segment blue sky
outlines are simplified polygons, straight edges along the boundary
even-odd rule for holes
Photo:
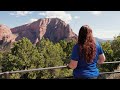
[[[112,38],[120,33],[120,11],[0,11],[0,24],[4,24],[10,27],[10,28],[14,27],[28,23],[29,23],[41,18],[52,18],[56,17],[60,18],[70,25],[73,30],[77,35],[79,31],[79,30],[82,25],[86,25],[86,24],[90,26],[93,30],[93,35],[96,37],[103,39],[109,38],[112,39]]]

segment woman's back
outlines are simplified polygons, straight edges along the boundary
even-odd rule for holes
[[[78,37],[78,41],[76,45],[73,48],[71,57],[71,61],[69,65],[68,66],[73,69],[74,69],[73,72],[73,76],[76,78],[91,78],[98,77],[99,73],[99,71],[96,64],[98,64],[96,63],[102,64],[104,60],[105,60],[104,55],[102,48],[98,42],[97,42],[93,36],[92,31],[92,29],[87,25],[85,25],[81,27],[79,33]]]
[[[86,60],[82,59],[79,54],[79,45],[77,44],[73,47],[73,51],[71,57],[72,61],[73,60],[78,60],[78,64],[76,68],[74,69],[73,74],[75,78],[79,77],[84,78],[92,77],[96,77],[100,74],[99,73],[98,69],[96,65],[98,61],[99,55],[103,53],[103,51],[99,43],[96,41],[96,55],[92,63],[87,63]],[[77,59],[76,58],[77,56]]]

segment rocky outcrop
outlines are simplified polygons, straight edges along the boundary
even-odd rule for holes
[[[13,28],[11,30],[13,34],[18,35],[15,40],[17,41],[24,37],[29,38],[32,43],[36,43],[40,40],[41,40],[42,37],[48,38],[50,40],[54,42],[58,42],[59,40],[68,39],[77,39],[77,35],[74,33],[70,27],[70,26],[60,19],[56,18],[43,18],[45,19],[40,19],[32,23],[27,24]]]
[[[14,42],[15,41],[15,37],[12,33],[10,29],[10,28],[5,25],[0,25],[0,44],[1,46],[5,46],[7,44],[11,42]]]

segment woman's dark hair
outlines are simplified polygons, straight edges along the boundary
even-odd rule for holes
[[[92,63],[94,58],[95,58],[96,52],[96,47],[95,40],[92,33],[92,29],[87,25],[85,25],[81,27],[79,33],[78,39],[78,43],[80,47],[80,52],[79,50],[80,53],[80,55],[83,59],[84,57],[84,61],[85,59],[87,63]]]

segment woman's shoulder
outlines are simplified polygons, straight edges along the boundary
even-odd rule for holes
[[[95,44],[98,45],[100,45],[100,43],[97,39],[93,39],[95,40]]]
[[[78,47],[79,45],[77,42],[74,46],[74,47]]]
[[[97,48],[101,48],[101,43],[100,42],[96,40],[96,46]]]
[[[75,44],[74,44],[73,48],[78,48],[79,46],[79,44],[77,43]]]

